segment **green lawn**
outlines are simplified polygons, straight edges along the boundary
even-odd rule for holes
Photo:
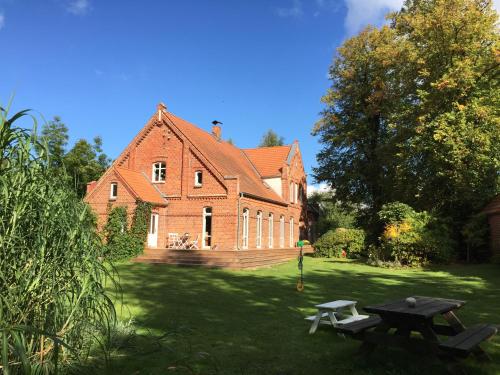
[[[232,271],[196,268],[187,268],[164,265],[122,264],[117,266],[122,288],[122,296],[118,308],[122,320],[132,317],[141,336],[127,343],[124,349],[114,354],[108,373],[136,374],[190,373],[213,374],[441,374],[445,370],[441,364],[397,350],[378,349],[369,360],[361,360],[354,355],[360,342],[337,336],[330,327],[322,327],[313,335],[308,334],[309,324],[302,318],[313,313],[315,304],[338,299],[355,299],[360,306],[413,295],[422,295],[462,299],[468,302],[459,312],[459,316],[466,325],[482,322],[500,323],[500,267],[491,265],[451,266],[425,270],[391,270],[329,259],[315,259],[306,257],[304,262],[305,278],[305,290],[301,294],[294,289],[298,274],[296,261],[273,268],[249,271]],[[469,373],[488,374],[500,373],[500,336],[483,345],[493,360],[493,364],[479,365],[471,359],[465,363]]]

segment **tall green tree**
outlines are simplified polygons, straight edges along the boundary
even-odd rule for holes
[[[408,0],[402,11],[391,16],[397,36],[407,38],[416,55],[411,67],[409,79],[417,83],[417,97],[406,123],[412,131],[404,150],[405,160],[405,170],[413,187],[416,204],[425,210],[436,209],[462,225],[470,215],[480,210],[491,197],[499,192],[498,175],[500,168],[500,136],[499,35],[497,27],[498,15],[492,7],[492,1],[478,0]]]
[[[284,137],[280,136],[275,132],[271,129],[269,129],[263,136],[259,145],[259,147],[265,147],[280,146],[284,145]]]
[[[49,163],[52,168],[62,168],[64,156],[66,152],[66,148],[68,143],[68,129],[59,116],[54,116],[53,120],[43,125],[41,133],[41,142],[46,144],[48,153]]]
[[[81,139],[76,142],[74,146],[64,157],[64,163],[68,174],[72,179],[72,183],[77,192],[80,197],[84,197],[86,190],[86,186],[88,182],[98,179],[110,165],[110,159],[103,153],[102,146],[102,139],[99,137],[95,137],[93,145],[84,139]]]
[[[380,29],[368,27],[358,35],[348,40],[341,46],[330,70],[332,85],[322,100],[326,105],[321,118],[313,130],[313,134],[319,136],[324,147],[317,156],[319,166],[313,170],[318,181],[327,182],[335,189],[337,197],[342,201],[367,205],[373,215],[381,208],[383,204],[397,194],[398,189],[394,187],[398,171],[399,149],[401,140],[404,136],[404,130],[397,127],[414,97],[411,95],[412,85],[401,85],[407,74],[408,65],[400,62],[412,60],[412,52],[405,40],[397,40],[394,29],[386,26]]]
[[[366,29],[340,47],[331,68],[332,86],[323,98],[326,107],[312,133],[319,136],[324,148],[317,156],[319,166],[315,170],[316,180],[330,182],[340,200],[365,204],[372,216],[386,202],[401,201],[421,210],[437,210],[441,215],[452,217],[457,229],[470,214],[480,209],[485,202],[498,191],[498,173],[500,169],[499,76],[499,35],[496,28],[497,16],[489,1],[470,0],[408,0],[400,11],[389,15],[390,26]]]

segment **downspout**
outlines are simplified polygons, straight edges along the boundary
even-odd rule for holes
[[[240,214],[241,198],[242,198],[244,193],[242,192],[239,193],[238,202],[238,206],[237,211],[238,209],[237,216],[237,250],[241,250],[240,245]]]

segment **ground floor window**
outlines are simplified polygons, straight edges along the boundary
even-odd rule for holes
[[[271,248],[273,247],[273,226],[273,215],[271,212],[269,215],[268,221],[269,219],[268,237],[268,247]]]
[[[263,212],[259,211],[257,213],[257,220],[256,225],[257,223],[256,230],[256,246],[257,248],[261,248],[262,244],[262,213]]]
[[[279,236],[280,234],[279,240],[279,244],[280,248],[283,248],[284,246],[285,238],[284,240],[285,225],[285,221],[284,216],[281,216],[280,219],[280,231]]]
[[[291,218],[290,219],[290,236],[289,243],[290,247],[294,247],[294,221],[293,217]]]
[[[249,223],[249,212],[248,208],[243,210],[242,221],[242,246],[243,250],[248,248],[248,243]]]
[[[202,243],[202,247],[205,248],[210,248],[211,246],[212,230],[212,208],[210,207],[206,207],[204,208],[203,209],[203,222]]]

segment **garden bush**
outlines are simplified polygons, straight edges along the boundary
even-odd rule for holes
[[[395,202],[384,205],[379,213],[379,217],[384,226],[384,230],[380,238],[380,248],[371,252],[372,257],[379,258],[376,260],[396,262],[402,265],[411,266],[419,265],[429,262],[448,262],[451,258],[456,244],[451,237],[451,231],[449,225],[443,220],[432,215],[425,211],[421,212],[417,212],[407,205],[399,202]]]
[[[317,257],[342,257],[344,252],[345,256],[353,258],[360,256],[364,248],[365,238],[365,234],[363,230],[359,229],[355,229],[337,228],[338,229],[331,230],[327,232],[316,241],[313,246],[315,250],[314,255]]]

